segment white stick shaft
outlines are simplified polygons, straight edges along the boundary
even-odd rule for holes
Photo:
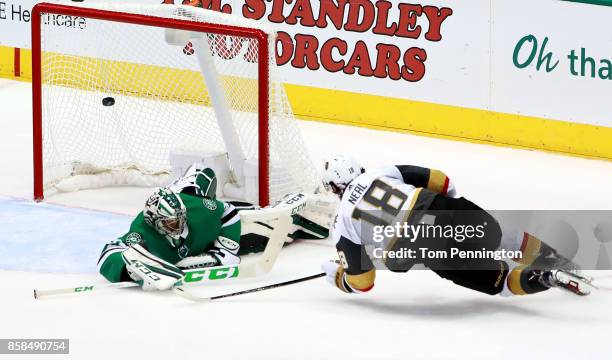
[[[134,287],[139,287],[140,284],[133,282],[118,282],[118,283],[87,285],[68,288],[41,290],[34,289],[34,298],[39,299],[45,297],[57,295],[75,294],[88,293],[94,291],[109,290],[114,289]]]

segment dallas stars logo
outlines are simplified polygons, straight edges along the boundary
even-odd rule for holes
[[[133,232],[129,234],[128,234],[125,240],[125,243],[128,245],[132,245],[141,244],[143,241],[142,237],[139,233]]]
[[[203,205],[210,210],[213,211],[217,209],[217,205],[215,201],[210,199],[203,199]]]

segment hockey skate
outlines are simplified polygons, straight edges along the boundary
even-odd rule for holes
[[[550,287],[558,287],[571,292],[577,295],[584,296],[589,295],[594,288],[596,287],[592,284],[593,278],[577,273],[579,272],[564,270],[547,270],[541,272],[539,280],[543,285]]]

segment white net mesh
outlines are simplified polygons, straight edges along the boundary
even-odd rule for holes
[[[76,16],[43,14],[41,21],[41,65],[44,185],[45,191],[71,176],[121,170],[136,171],[141,174],[167,176],[170,172],[169,154],[176,150],[208,152],[228,152],[228,136],[220,126],[219,112],[214,109],[210,94],[210,79],[204,79],[197,47],[190,40],[198,36],[211,52],[213,67],[223,94],[231,123],[244,159],[258,159],[259,166],[270,166],[269,194],[271,202],[292,191],[313,191],[318,181],[317,174],[308,155],[282,85],[277,81],[274,57],[274,36],[269,36],[269,162],[259,159],[258,96],[258,43],[254,39],[224,35],[190,33],[184,42],[169,43],[167,30],[158,26],[147,26]],[[254,21],[192,7],[168,5],[85,5],[99,9],[166,18],[256,28],[274,34],[271,30]],[[231,155],[232,166],[238,166]]]

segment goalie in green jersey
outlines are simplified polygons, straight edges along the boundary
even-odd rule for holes
[[[130,281],[142,282],[144,290],[169,290],[184,275],[183,270],[219,266],[229,266],[240,264],[240,256],[264,250],[274,228],[272,223],[258,221],[241,226],[239,211],[260,209],[257,205],[241,202],[224,202],[216,200],[217,179],[213,170],[193,164],[184,175],[165,188],[159,188],[147,199],[144,210],[134,219],[128,232],[115,241],[108,243],[102,251],[98,263],[100,273],[111,282]],[[310,205],[288,215],[292,217],[292,224],[283,242],[287,244],[299,240],[318,240],[327,238],[336,203],[317,197]],[[290,207],[305,194],[291,193],[270,207]]]
[[[183,270],[193,268],[199,268],[224,265],[235,265],[240,263],[239,255],[241,227],[238,211],[230,204],[215,199],[216,179],[213,170],[193,168],[166,188],[159,188],[147,199],[144,209],[133,221],[128,232],[115,241],[106,245],[101,254],[98,263],[100,273],[110,282],[129,281],[142,282],[144,290],[168,290],[184,275]]]

